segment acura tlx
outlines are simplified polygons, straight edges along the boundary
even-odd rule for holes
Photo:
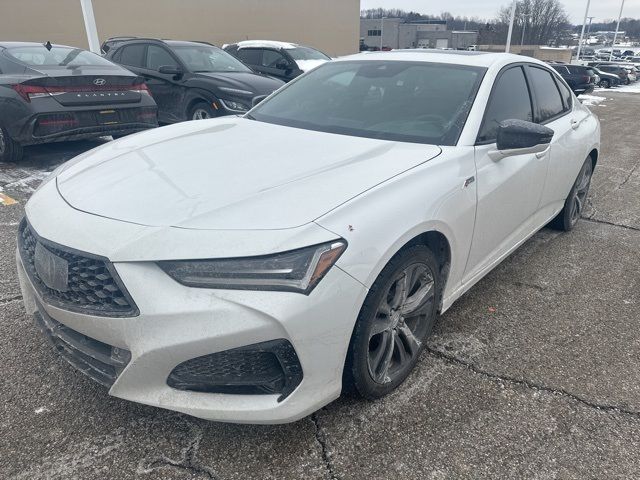
[[[93,379],[108,387],[111,395],[212,420],[257,423],[287,422],[302,418],[337,398],[345,388],[375,400],[401,385],[416,364],[437,316],[535,232],[549,223],[566,232],[579,220],[599,153],[600,127],[597,118],[578,101],[561,77],[542,62],[516,55],[422,50],[360,54],[324,64],[277,91],[244,116],[183,123],[139,133],[98,147],[60,166],[29,200],[18,237],[17,264],[26,308],[62,357]]]

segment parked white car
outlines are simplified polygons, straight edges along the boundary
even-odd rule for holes
[[[437,317],[502,260],[548,222],[569,231],[580,218],[599,150],[600,130],[598,119],[576,99],[562,79],[544,63],[516,55],[470,52],[398,51],[355,55],[322,65],[276,92],[246,115],[178,124],[130,136],[85,153],[56,170],[30,199],[19,234],[17,264],[26,308],[67,361],[107,387],[113,396],[219,421],[266,423],[287,422],[302,418],[337,398],[344,387],[354,388],[365,398],[379,398],[401,385],[416,363]]]

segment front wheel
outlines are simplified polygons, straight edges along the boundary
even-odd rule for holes
[[[578,175],[566,200],[563,208],[557,216],[552,220],[551,225],[555,228],[564,231],[571,231],[578,221],[584,209],[587,199],[593,172],[593,163],[591,157],[587,157]]]
[[[441,278],[436,258],[427,246],[417,245],[401,251],[387,264],[369,291],[356,323],[349,350],[345,374],[346,387],[353,387],[362,396],[369,399],[379,398],[391,392],[405,380],[417,362],[425,341],[432,329],[436,318],[441,286]]]
[[[603,88],[610,88],[611,85],[609,80],[607,79],[603,79],[602,81],[601,79],[599,86]]]
[[[0,162],[12,162],[10,163],[18,162],[22,157],[23,150],[21,145],[11,138],[6,130],[2,127],[0,127]]]
[[[191,120],[200,120],[212,118],[216,116],[215,112],[211,105],[205,102],[198,102],[191,107],[188,114],[188,118]]]

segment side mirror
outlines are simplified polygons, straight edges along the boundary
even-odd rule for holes
[[[542,125],[526,121],[511,119],[503,121],[499,124],[497,132],[497,151],[490,152],[490,156],[495,159],[503,158],[508,156],[532,153],[538,153],[545,152],[550,144],[554,134],[553,130]]]
[[[177,75],[182,74],[182,70],[180,67],[172,65],[164,65],[159,67],[158,72],[162,74],[175,75]]]
[[[252,107],[254,107],[264,100],[268,95],[259,95],[252,98]]]
[[[275,67],[276,68],[280,70],[286,70],[290,69],[290,65],[288,61],[286,59],[282,58],[283,59],[280,59],[276,62]]]

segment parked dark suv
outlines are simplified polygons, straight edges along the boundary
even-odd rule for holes
[[[597,84],[599,79],[593,68],[579,65],[561,64],[552,64],[551,67],[559,73],[576,95],[591,93]]]
[[[284,42],[257,40],[250,40],[222,46],[225,50],[239,59],[253,70],[279,78],[287,82],[321,64],[331,60],[329,56],[311,47]]]
[[[41,143],[92,138],[108,135],[120,136],[157,126],[156,105],[142,79],[129,71],[93,53],[77,48],[59,45],[19,42],[0,42],[0,161],[16,161],[20,159],[23,146]]]
[[[177,41],[127,37],[108,40],[102,47],[109,59],[124,66],[144,78],[158,105],[158,120],[162,123],[171,123],[194,119],[201,119],[230,114],[241,114],[250,109],[255,97],[264,97],[283,85],[283,81],[255,73],[241,62],[220,48],[201,42]]]

